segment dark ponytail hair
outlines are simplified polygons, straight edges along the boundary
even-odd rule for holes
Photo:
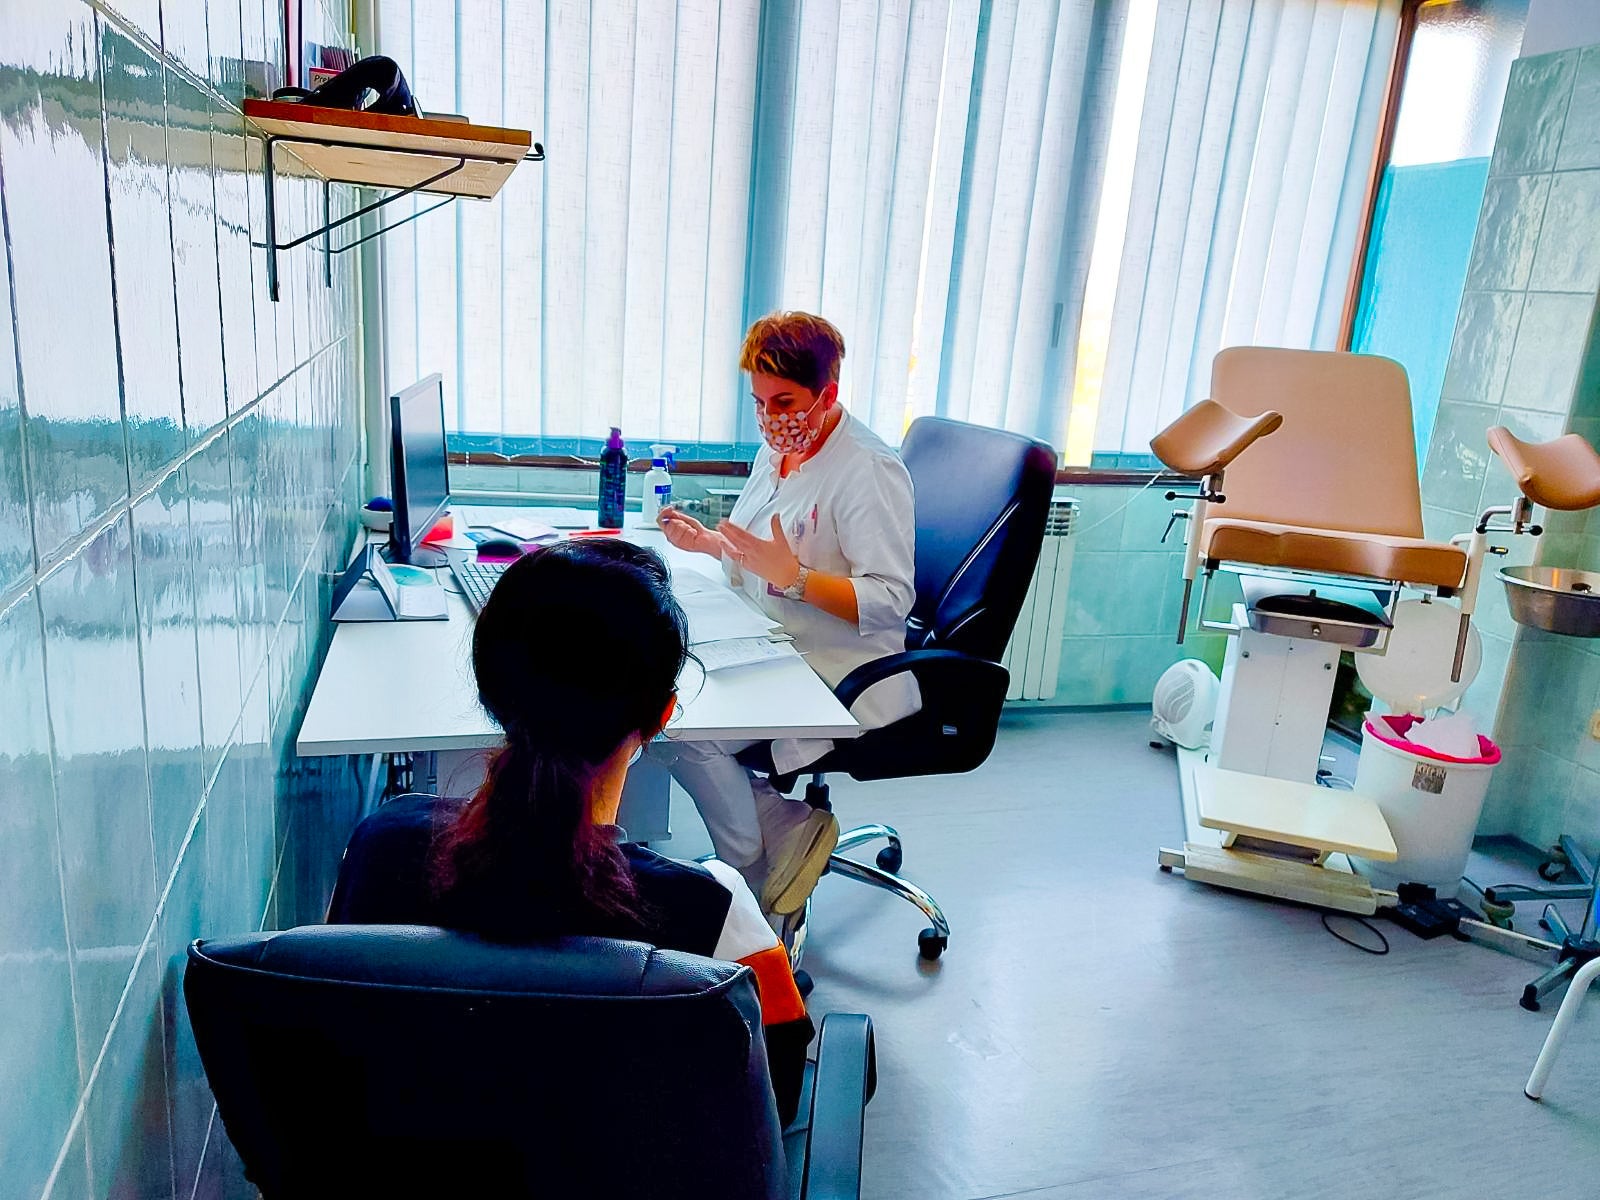
[[[444,923],[501,939],[609,933],[635,913],[637,898],[627,864],[609,829],[592,824],[589,795],[595,770],[632,734],[646,741],[658,731],[687,655],[687,620],[670,590],[666,565],[655,552],[616,539],[586,539],[561,543],[524,556],[504,573],[478,617],[473,640],[473,664],[481,702],[507,735],[481,788],[435,842],[434,876]]]

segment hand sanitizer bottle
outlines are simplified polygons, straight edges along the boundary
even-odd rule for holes
[[[652,444],[652,464],[643,481],[642,507],[643,520],[647,524],[654,524],[661,509],[672,504],[672,484],[670,472],[676,447],[664,444]]]

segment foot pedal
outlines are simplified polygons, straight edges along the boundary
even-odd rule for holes
[[[1458,900],[1443,900],[1438,898],[1434,889],[1423,884],[1401,884],[1398,890],[1399,904],[1382,910],[1382,915],[1423,940],[1431,940],[1449,934],[1465,940],[1465,935],[1460,932],[1460,921],[1474,918],[1472,911]]]

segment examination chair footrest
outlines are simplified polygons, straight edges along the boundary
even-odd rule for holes
[[[1377,911],[1377,898],[1369,882],[1361,876],[1297,860],[1246,851],[1186,843],[1182,851],[1163,848],[1158,851],[1158,862],[1163,871],[1182,870],[1188,879],[1218,887],[1300,903],[1319,908],[1370,916]]]

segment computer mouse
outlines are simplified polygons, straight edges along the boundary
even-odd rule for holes
[[[490,537],[478,543],[477,552],[479,558],[512,559],[521,557],[524,552],[522,545],[513,539],[502,537]]]

